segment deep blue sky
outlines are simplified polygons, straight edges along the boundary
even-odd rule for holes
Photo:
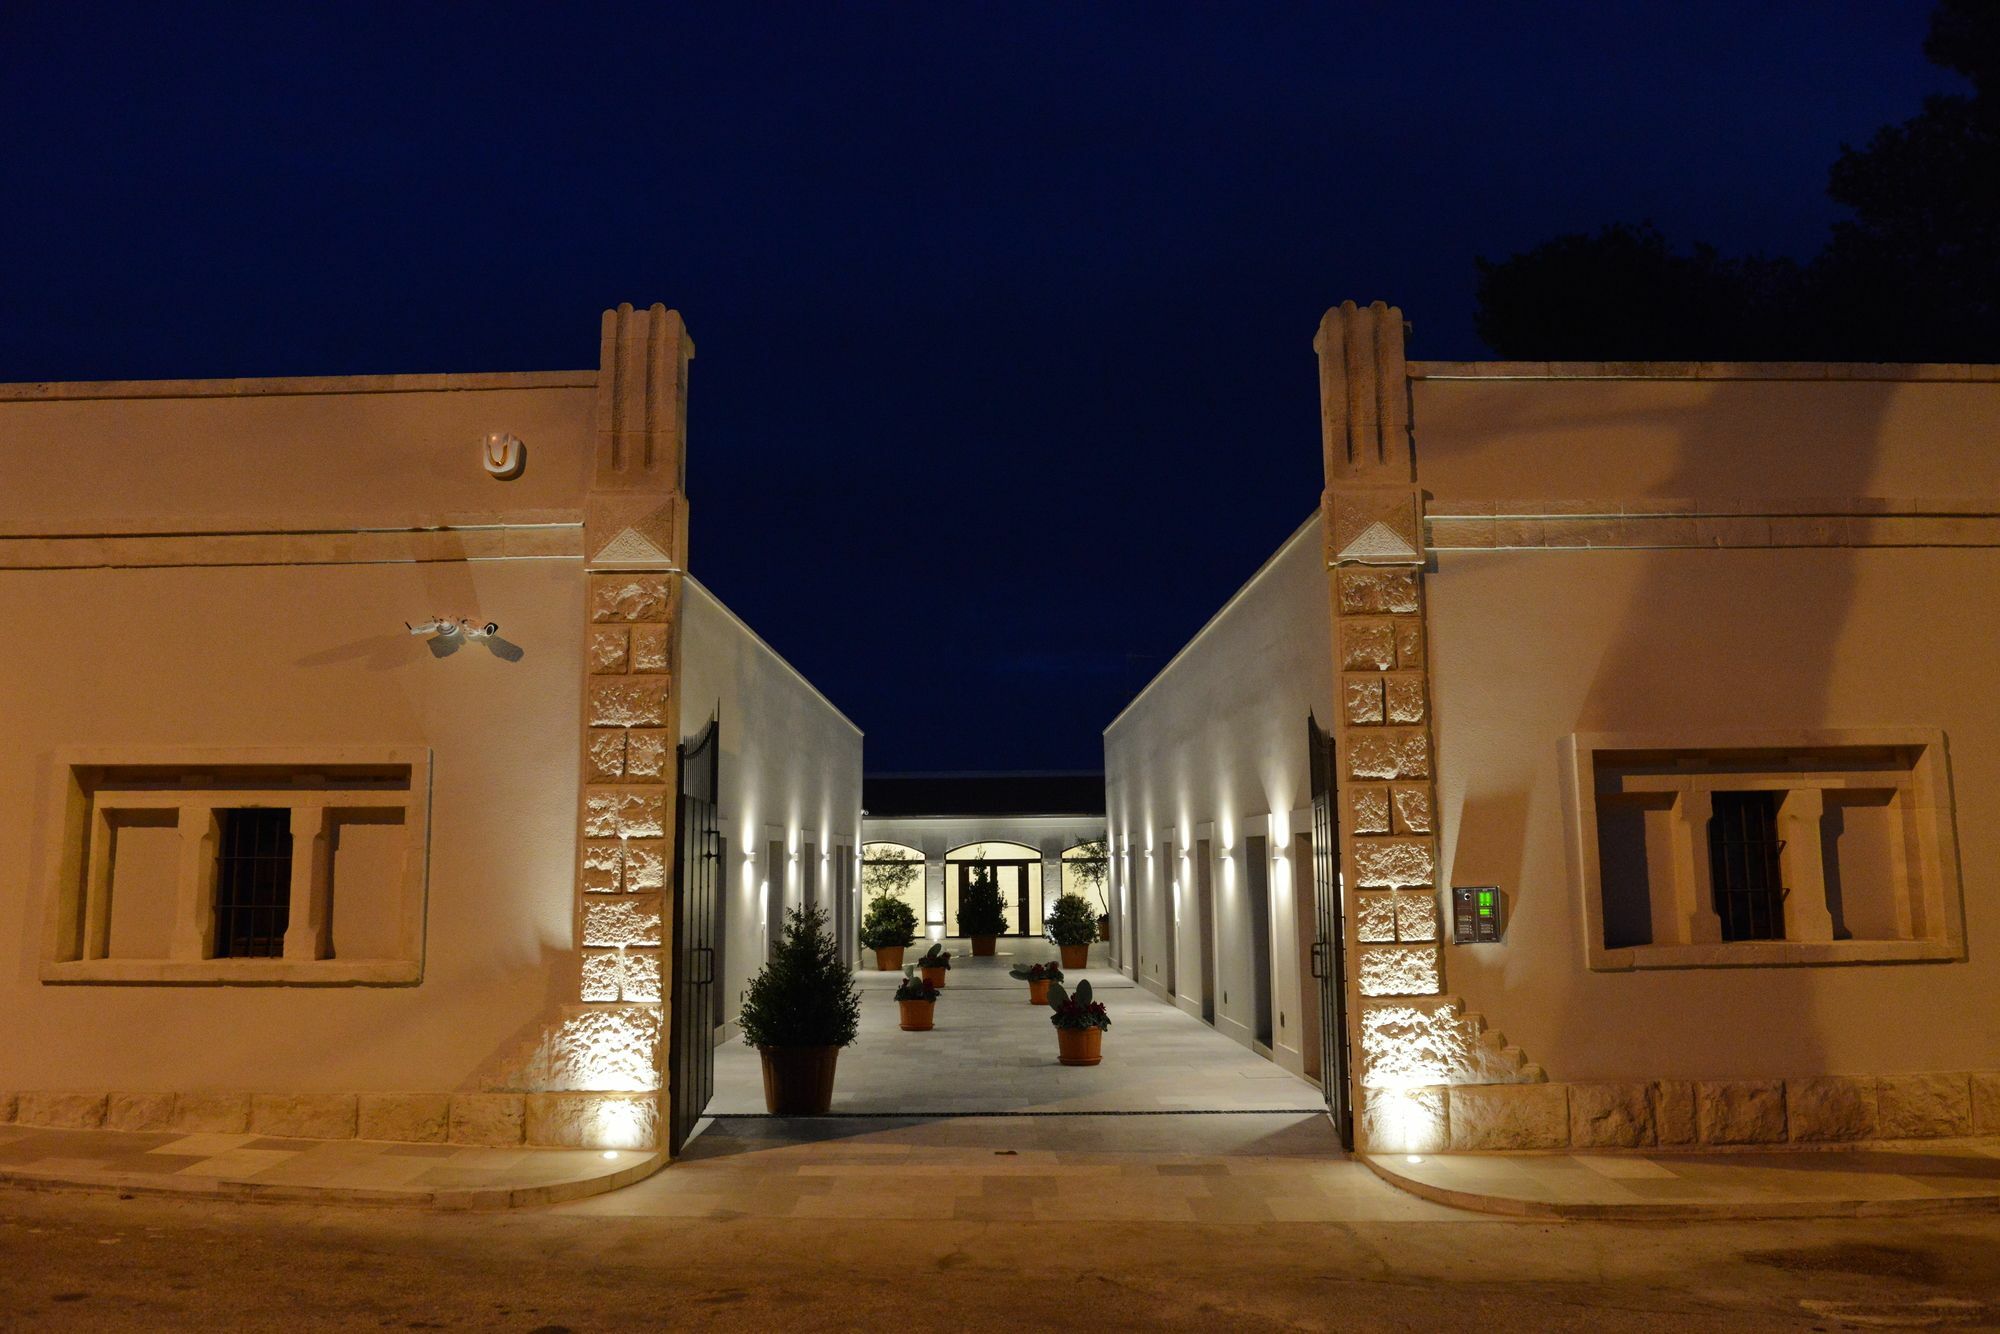
[[[1952,82],[1920,56],[1928,5],[1884,2],[1074,6],[480,5],[133,7],[19,0],[0,12],[0,380],[589,368],[599,309],[622,300],[678,306],[699,343],[691,394],[692,569],[867,730],[870,769],[1095,767],[1101,727],[1314,507],[1320,483],[1311,335],[1323,307],[1345,298],[1397,301],[1414,323],[1412,356],[1472,356],[1473,261],[1616,219],[1653,219],[1671,238],[1793,254],[1815,250],[1834,212],[1822,190],[1833,155]]]

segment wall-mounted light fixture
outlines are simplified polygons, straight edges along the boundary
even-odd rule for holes
[[[495,431],[486,434],[481,443],[482,465],[495,480],[514,480],[524,472],[527,452],[525,444],[517,437],[505,432]]]

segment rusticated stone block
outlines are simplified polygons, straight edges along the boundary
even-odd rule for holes
[[[1439,938],[1439,919],[1436,895],[1428,891],[1399,893],[1394,896],[1397,938],[1404,942],[1433,942]]]
[[[1975,1073],[1970,1076],[1971,1107],[1974,1134],[1982,1135],[2000,1134],[2000,1073]],[[0,1120],[4,1120],[4,1105],[0,1105]],[[0,1095],[0,1104],[4,1104],[5,1095]]]
[[[667,576],[629,573],[591,575],[591,619],[595,622],[659,622],[667,619],[669,604],[669,589]]]
[[[1650,1085],[1657,1137],[1660,1145],[1682,1145],[1694,1143],[1697,1137],[1694,1085],[1688,1081],[1655,1081]]]
[[[1429,784],[1397,784],[1392,789],[1396,832],[1410,834],[1427,834],[1433,832],[1431,795]]]
[[[1344,708],[1346,722],[1350,725],[1372,725],[1384,721],[1384,694],[1382,676],[1344,676]]]
[[[1971,1129],[1970,1076],[1960,1073],[1884,1076],[1877,1080],[1879,1134],[1884,1139],[1926,1138],[1970,1135]]]
[[[1417,574],[1414,570],[1349,568],[1341,569],[1339,576],[1339,602],[1341,615],[1393,613],[1414,613],[1419,607],[1419,587]]]
[[[665,723],[667,683],[662,679],[598,678],[590,683],[589,724],[593,727],[659,727]]]
[[[669,776],[669,765],[674,762],[675,752],[664,730],[633,729],[626,734],[625,775],[631,782],[662,782]]]
[[[0,1092],[0,1124],[13,1123],[17,1118],[19,1102],[18,1094],[11,1092]]]
[[[1399,673],[1381,678],[1385,685],[1386,697],[1386,720],[1392,724],[1417,724],[1424,720],[1426,713],[1425,681],[1421,674]]]
[[[357,1097],[353,1094],[257,1094],[252,1097],[250,1129],[253,1133],[278,1137],[320,1139],[351,1139],[355,1135],[357,1123]]]
[[[1520,1082],[1521,1075],[1500,1050],[1483,1043],[1454,998],[1370,1001],[1361,1007],[1361,1081],[1365,1087],[1391,1087],[1438,1084]]]
[[[626,745],[626,730],[618,728],[594,728],[589,733],[587,747],[587,783],[618,782],[625,775]]]
[[[1460,1085],[1449,1088],[1450,1146],[1455,1150],[1555,1149],[1569,1146],[1568,1103],[1565,1086],[1556,1084],[1512,1084],[1504,1085]]]
[[[623,626],[597,626],[590,630],[587,643],[587,659],[592,674],[622,674],[627,670],[629,659],[629,631]]]
[[[1365,1088],[1363,1094],[1361,1113],[1361,1143],[1368,1151],[1382,1153],[1435,1153],[1446,1149],[1449,1139],[1445,1089],[1433,1087],[1408,1088]]]
[[[449,1103],[449,1138],[451,1143],[492,1147],[513,1146],[523,1142],[525,1115],[524,1097],[517,1093],[470,1093],[451,1095]]]
[[[1355,840],[1352,845],[1356,885],[1367,888],[1398,888],[1431,885],[1434,872],[1434,853],[1429,839],[1382,837]]]
[[[584,843],[583,890],[587,893],[618,893],[623,891],[622,871],[624,859],[623,843],[616,840],[595,840]]]
[[[95,1129],[104,1126],[108,1096],[102,1092],[33,1091],[20,1093],[17,1114],[20,1124],[43,1127],[69,1129]]]
[[[664,625],[639,625],[633,627],[631,646],[631,669],[637,673],[666,673],[670,669],[668,627]]]
[[[174,1095],[170,1093],[113,1092],[108,1097],[104,1121],[105,1128],[123,1131],[160,1131],[169,1129],[173,1124]]]
[[[1710,1144],[1782,1143],[1787,1136],[1783,1080],[1745,1080],[1741,1081],[1696,1081],[1695,1088],[1697,1134],[1701,1142]]]
[[[588,1002],[619,1002],[656,1003],[661,997],[660,962],[658,952],[650,949],[588,950],[583,952],[581,999]]]
[[[1390,832],[1388,790],[1381,785],[1350,786],[1348,802],[1349,829],[1356,834],[1384,834]]]
[[[657,840],[635,840],[626,842],[623,851],[623,884],[626,893],[657,893],[665,888],[666,842]]]
[[[662,1020],[657,1006],[629,1004],[568,1006],[548,1046],[546,1070],[535,1071],[533,1087],[558,1091],[651,1091],[659,1087],[658,1048]]]
[[[598,789],[587,792],[585,806],[585,835],[590,838],[658,838],[664,833],[664,795],[659,789],[623,789]],[[628,876],[626,888],[631,889]]]
[[[1344,620],[1338,623],[1342,670],[1388,670],[1396,665],[1395,627],[1388,620]]]
[[[1418,669],[1424,665],[1424,639],[1422,623],[1418,618],[1405,618],[1395,624],[1396,665],[1406,669]]]
[[[1385,893],[1357,893],[1354,898],[1356,909],[1356,937],[1362,943],[1394,943],[1396,939],[1396,917],[1393,896]]]
[[[1651,1087],[1645,1082],[1593,1082],[1568,1085],[1571,1144],[1580,1148],[1629,1148],[1653,1145],[1658,1141]]]
[[[1873,1080],[1828,1076],[1785,1080],[1785,1100],[1789,1137],[1796,1142],[1846,1141],[1874,1138],[1876,1121],[1876,1091]]]
[[[1352,733],[1346,739],[1350,777],[1357,779],[1425,778],[1429,776],[1428,739],[1421,730],[1371,730]]]
[[[1437,950],[1431,946],[1391,946],[1373,945],[1360,950],[1359,989],[1363,996],[1412,996],[1436,994],[1440,990],[1441,976]]]
[[[357,1137],[366,1140],[420,1143],[443,1143],[449,1138],[451,1095],[440,1093],[365,1093],[358,1096]]]
[[[584,945],[591,947],[658,946],[662,944],[662,900],[658,894],[644,894],[597,900],[585,904]]]
[[[527,1098],[527,1142],[537,1146],[629,1150],[649,1150],[658,1146],[658,1099],[651,1094],[563,1093],[537,1093]]]
[[[244,1133],[249,1126],[251,1098],[247,1093],[221,1092],[185,1092],[177,1094],[174,1111],[174,1128],[187,1133]]]

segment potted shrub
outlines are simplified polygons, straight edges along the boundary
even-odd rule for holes
[[[787,913],[785,928],[769,962],[753,977],[740,1012],[740,1026],[745,1042],[760,1051],[767,1110],[776,1115],[822,1115],[830,1108],[838,1051],[857,1039],[860,994],[832,936],[824,929],[825,913],[819,909],[794,908]]]
[[[1058,1037],[1060,1064],[1073,1066],[1093,1066],[1101,1062],[1102,1033],[1111,1025],[1104,1005],[1093,1000],[1090,982],[1080,981],[1074,994],[1067,993],[1059,982],[1051,985],[1048,1002]]]
[[[971,939],[972,953],[976,958],[994,956],[997,936],[1005,932],[1007,923],[1004,901],[992,867],[981,865],[974,867],[970,878],[961,891],[957,913],[957,933]]]
[[[939,989],[919,975],[915,966],[905,969],[905,975],[897,990],[895,998],[899,1006],[899,1027],[905,1031],[928,1031],[933,1028],[935,1003],[941,993]]]
[[[916,940],[918,924],[914,910],[901,898],[882,894],[870,902],[863,918],[859,934],[861,945],[874,952],[877,971],[894,971],[902,968],[905,949]]]
[[[1038,1006],[1047,1004],[1050,982],[1060,982],[1063,977],[1062,969],[1054,963],[1037,963],[1030,965],[1016,964],[1010,971],[1010,975],[1016,979],[1026,981],[1029,988],[1029,1003]]]
[[[921,956],[916,966],[920,970],[923,980],[932,987],[942,990],[946,984],[948,972],[951,966],[951,954],[939,944],[933,943],[925,955]]]
[[[1087,966],[1089,945],[1097,938],[1097,912],[1091,903],[1081,895],[1067,892],[1057,899],[1047,919],[1047,935],[1060,949],[1062,966],[1066,969],[1079,969]]]
[[[1099,942],[1109,942],[1111,938],[1111,920],[1108,912],[1099,914],[1097,920],[1098,937]]]

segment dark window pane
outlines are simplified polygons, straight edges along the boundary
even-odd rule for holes
[[[1709,833],[1713,898],[1724,941],[1785,938],[1783,903],[1787,891],[1782,882],[1780,854],[1783,846],[1776,829],[1778,793],[1767,791],[1713,793]]]
[[[289,810],[281,808],[235,808],[218,811],[219,837],[217,856],[215,958],[281,957],[289,915],[292,845]]]

